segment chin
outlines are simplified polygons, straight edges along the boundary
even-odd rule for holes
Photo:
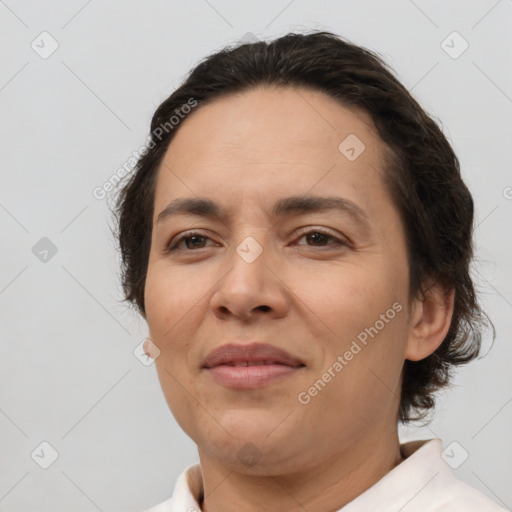
[[[229,434],[239,441],[250,441],[255,442],[268,443],[275,438],[284,434],[284,425],[280,425],[279,432],[276,431],[272,437],[268,436],[277,426],[281,424],[286,416],[279,411],[273,410],[255,408],[243,409],[228,409],[214,415],[221,426],[225,429],[224,433]]]

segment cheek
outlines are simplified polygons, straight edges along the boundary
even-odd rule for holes
[[[183,273],[169,267],[163,263],[159,262],[149,266],[145,287],[145,302],[147,322],[152,335],[156,338],[172,339],[174,331],[181,329],[184,324],[183,320],[196,308],[201,306],[200,302],[205,292],[205,286],[204,279],[199,279],[199,274]]]
[[[155,362],[161,389],[169,409],[173,416],[184,432],[193,438],[196,427],[195,419],[201,416],[203,412],[199,406],[204,403],[204,400],[194,388],[194,383],[186,371],[184,363],[180,365],[179,356],[173,357],[175,355],[170,351],[160,355]],[[195,399],[190,399],[192,395]]]
[[[301,306],[307,317],[310,331],[323,346],[324,353],[322,362],[323,368],[330,368],[336,361],[338,356],[346,354],[349,361],[343,375],[350,374],[347,391],[356,383],[356,388],[376,385],[376,375],[382,376],[382,380],[394,389],[397,377],[403,363],[403,353],[407,334],[405,293],[407,284],[397,272],[390,272],[386,263],[375,260],[367,265],[352,265],[334,266],[322,273],[304,274],[295,280],[293,290],[305,307]]]
[[[155,362],[163,391],[171,408],[182,407],[187,401],[187,397],[183,395],[183,388],[193,390],[197,370],[197,362],[191,357],[194,341],[197,337],[197,329],[205,315],[205,291],[211,288],[199,272],[185,272],[175,268],[171,268],[163,262],[155,262],[148,270],[145,289],[146,317],[150,337],[160,350],[160,354]]]
[[[309,314],[324,322],[330,329],[331,335],[353,335],[368,325],[374,323],[384,311],[392,306],[394,287],[389,283],[388,276],[376,261],[363,265],[358,265],[346,262],[339,265],[331,265],[319,271],[298,272],[295,277],[290,276],[288,280],[290,288],[310,312]]]

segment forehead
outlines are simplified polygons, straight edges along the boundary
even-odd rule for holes
[[[257,149],[264,149],[283,156],[287,150],[304,150],[304,156],[312,150],[318,152],[333,151],[337,152],[339,143],[351,133],[365,140],[367,148],[372,155],[382,143],[369,114],[359,108],[346,106],[322,92],[305,88],[277,87],[261,86],[254,89],[232,94],[211,100],[193,111],[180,127],[170,145],[176,158],[185,159],[192,156],[195,161],[203,154],[218,151],[220,155],[228,150],[233,154],[256,160],[263,155],[255,153]],[[196,151],[193,155],[185,151],[193,147]]]
[[[231,192],[230,196],[272,201],[284,195],[337,192],[362,205],[370,203],[385,193],[382,178],[386,148],[379,136],[370,115],[359,109],[344,106],[338,101],[321,92],[303,88],[258,87],[254,89],[217,98],[196,109],[183,121],[170,144],[159,172],[155,197],[155,215],[172,199],[181,196],[206,195],[222,197]]]

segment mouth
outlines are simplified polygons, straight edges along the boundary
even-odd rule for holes
[[[272,360],[263,360],[259,361],[247,360],[242,360],[240,361],[229,361],[211,366],[206,366],[207,369],[215,368],[219,366],[241,367],[256,366],[270,366],[275,365],[288,366],[293,368],[298,367],[305,366],[299,363],[295,364],[290,363],[290,364]]]
[[[214,381],[223,386],[234,389],[254,389],[266,386],[296,374],[306,366],[303,362],[282,349],[268,344],[253,343],[249,345],[235,344],[224,345],[212,351],[203,362],[202,368],[213,377]]]
[[[295,366],[289,366],[281,363],[247,362],[243,363],[222,364],[211,368],[206,368],[206,370],[214,379],[218,383],[225,387],[236,389],[254,389],[270,385],[271,384],[280,381],[297,373],[305,365]]]

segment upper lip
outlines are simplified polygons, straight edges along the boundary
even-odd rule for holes
[[[203,361],[202,368],[210,368],[224,364],[250,362],[263,362],[267,364],[277,363],[295,367],[305,366],[303,362],[283,349],[264,343],[238,344],[230,343],[218,347],[211,351]]]

